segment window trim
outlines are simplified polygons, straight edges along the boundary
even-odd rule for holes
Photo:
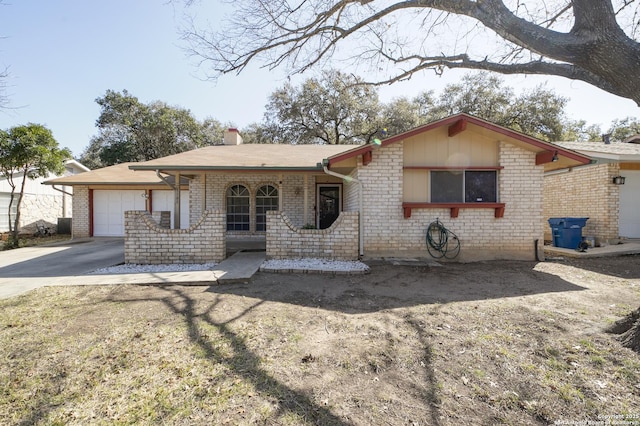
[[[499,203],[499,175],[497,170],[488,170],[485,168],[479,168],[470,167],[466,168],[449,168],[429,169],[429,198],[431,204],[440,204],[444,203],[453,204],[469,204],[473,205],[480,204],[495,203]],[[433,201],[433,171],[438,172],[462,172],[460,201]],[[495,173],[495,186],[494,184],[495,199],[488,201],[466,201],[468,193],[467,192],[467,172],[493,172]]]

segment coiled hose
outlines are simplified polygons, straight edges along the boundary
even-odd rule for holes
[[[449,230],[437,219],[427,227],[426,238],[427,248],[430,255],[435,258],[442,258],[453,259],[458,256],[460,249],[460,242],[457,236],[453,232]]]

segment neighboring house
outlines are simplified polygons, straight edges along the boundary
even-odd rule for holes
[[[353,146],[335,145],[245,145],[236,130],[225,132],[225,145],[207,147],[129,166],[135,175],[143,173],[189,180],[189,229],[166,229],[159,226],[145,212],[126,212],[125,217],[125,260],[130,263],[198,262],[224,259],[227,238],[264,239],[269,258],[312,257],[356,259],[360,256],[427,256],[425,233],[430,223],[438,219],[459,237],[462,248],[458,260],[465,261],[488,259],[535,259],[543,246],[543,177],[545,172],[588,164],[588,157],[464,114],[459,114],[373,144]],[[74,205],[74,235],[91,235],[91,227],[78,222],[82,206],[91,206],[90,191],[98,191],[98,182],[73,183],[67,178],[62,182],[76,185],[76,199]]]
[[[552,217],[589,217],[581,235],[594,237],[597,245],[616,244],[623,238],[640,238],[640,144],[621,142],[608,143],[602,142],[558,142],[558,146],[576,151],[593,159],[593,164],[588,166],[563,168],[545,174],[544,185],[544,205],[545,239],[551,239],[551,229],[546,221]],[[637,140],[630,137],[630,142]]]
[[[171,186],[174,182],[173,177],[166,183],[153,172],[135,172],[129,169],[130,163],[121,164],[94,170],[78,175],[54,179],[46,181],[44,185],[63,185],[74,186],[73,227],[72,234],[74,238],[106,236],[117,236],[121,237],[125,235],[124,222],[124,212],[130,210],[169,211],[172,220],[174,216],[174,194]],[[189,228],[189,204],[188,183],[187,179],[182,179],[180,228]]]
[[[72,214],[72,189],[67,187],[57,188],[41,185],[46,179],[50,179],[54,176],[32,179],[27,178],[21,208],[21,216],[19,226],[19,231],[25,233],[32,233],[36,231],[36,225],[40,224],[55,229],[59,218],[69,218]],[[9,206],[11,195],[11,188],[5,177],[0,177],[0,232],[9,232]],[[70,176],[86,172],[90,170],[76,160],[67,160],[65,164],[65,172],[62,176]],[[23,176],[19,175],[14,178],[16,186],[16,192],[11,214],[12,220],[16,217],[17,201],[21,188]]]

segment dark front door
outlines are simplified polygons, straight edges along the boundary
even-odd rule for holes
[[[318,185],[318,199],[317,203],[318,207],[318,229],[325,229],[330,227],[340,214],[341,208],[341,203],[342,195],[341,193],[342,185]]]

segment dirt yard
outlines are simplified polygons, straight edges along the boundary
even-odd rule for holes
[[[0,424],[39,424],[302,425],[412,425],[573,424],[588,420],[597,424],[640,424],[640,355],[622,347],[604,328],[640,305],[640,255],[579,261],[454,263],[438,267],[374,264],[368,276],[257,274],[251,283],[208,288],[183,286],[145,287],[140,286],[43,288],[17,298],[0,301]]]

